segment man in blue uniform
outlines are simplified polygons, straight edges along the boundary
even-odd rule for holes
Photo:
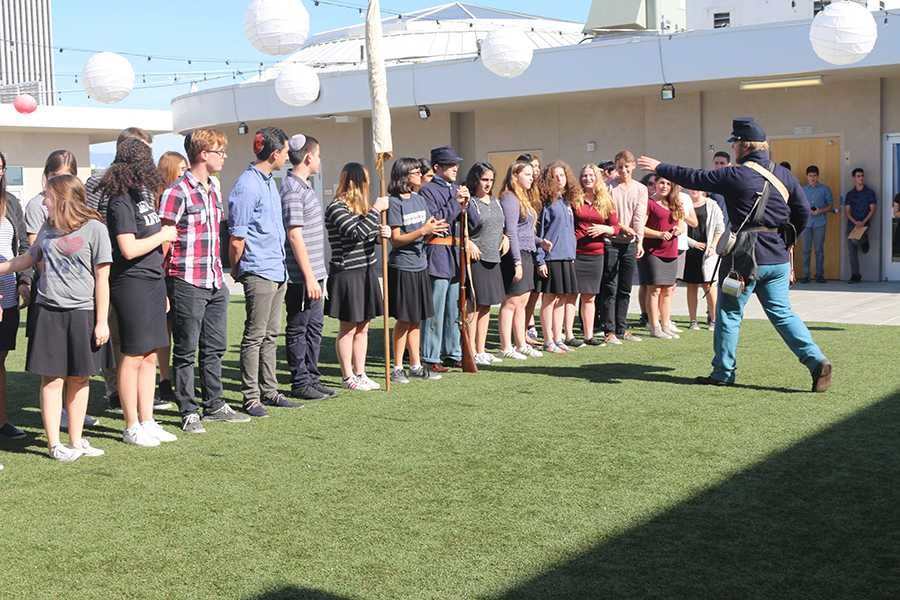
[[[771,162],[765,132],[753,118],[734,119],[731,141],[735,165],[709,171],[666,164],[649,157],[641,157],[637,165],[686,188],[718,193],[724,196],[732,232],[737,232],[745,221],[755,221],[750,228],[744,229],[744,239],[750,241],[753,252],[743,256],[755,255],[755,273],[745,279],[743,290],[733,297],[720,289],[714,340],[713,370],[710,376],[697,378],[698,383],[714,385],[732,385],[736,376],[736,352],[744,307],[754,291],[770,321],[795,355],[808,368],[812,378],[812,391],[825,392],[831,384],[832,364],[814,342],[808,328],[792,310],[789,299],[789,288],[791,276],[790,252],[781,233],[791,224],[798,234],[803,230],[810,216],[810,209],[799,183],[787,169]],[[761,211],[764,189],[768,180],[770,186],[768,200]]]

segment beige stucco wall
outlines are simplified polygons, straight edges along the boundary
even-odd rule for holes
[[[561,158],[576,168],[584,163],[610,159],[622,148],[691,166],[710,166],[714,150],[728,149],[726,141],[734,116],[753,115],[760,120],[770,137],[837,135],[842,140],[842,193],[850,186],[849,170],[859,165],[867,171],[867,182],[879,195],[881,211],[886,206],[882,197],[882,134],[900,132],[900,79],[869,77],[806,89],[742,92],[735,89],[689,93],[681,91],[674,102],[662,102],[655,93],[607,96],[572,99],[561,97],[531,102],[493,103],[477,106],[433,108],[431,118],[423,122],[412,109],[393,112],[394,155],[427,157],[431,147],[453,142],[466,159],[460,177],[472,162],[485,159],[490,152],[541,149],[546,160]],[[301,132],[314,135],[322,142],[324,201],[328,201],[343,163],[362,160],[372,167],[368,118],[358,117],[350,124],[339,124],[330,120],[302,119],[271,122],[291,133]],[[252,136],[237,136],[234,127],[226,130],[230,138],[229,157],[222,178],[226,191],[252,158],[249,148]],[[862,257],[862,276],[871,281],[880,275],[881,231],[879,213],[878,227],[872,227],[872,251]],[[843,251],[843,276],[850,274]],[[587,143],[595,142],[596,151],[588,152]],[[251,123],[251,132],[261,124]]]
[[[89,149],[90,144],[88,135],[26,132],[0,132],[0,150],[6,157],[9,166],[23,167],[23,189],[20,195],[22,200],[26,201],[41,191],[43,169],[47,156],[53,151],[59,149],[68,149],[75,154],[79,166],[78,175],[83,181],[91,175]]]

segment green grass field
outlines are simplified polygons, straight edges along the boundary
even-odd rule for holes
[[[900,596],[900,399],[895,365],[900,328],[814,325],[814,336],[835,364],[835,384],[827,395],[808,394],[809,376],[766,322],[747,322],[740,345],[739,387],[728,389],[692,386],[692,377],[709,372],[711,334],[686,331],[679,342],[652,341],[503,364],[474,376],[454,372],[438,382],[414,382],[391,393],[351,393],[246,424],[209,425],[209,433],[150,450],[121,444],[119,416],[102,412],[102,382],[94,382],[91,412],[103,418],[102,426],[87,435],[108,455],[63,466],[47,458],[36,405],[37,379],[23,372],[25,341],[9,359],[12,418],[33,436],[27,443],[2,446],[0,461],[0,598],[316,599],[397,598],[887,598]],[[224,369],[228,398],[238,404],[238,345],[244,306],[235,300],[230,311],[230,345]],[[327,382],[338,382],[330,324],[323,355]],[[378,375],[381,330],[372,330],[370,376]],[[175,429],[178,414],[166,411],[159,420]]]

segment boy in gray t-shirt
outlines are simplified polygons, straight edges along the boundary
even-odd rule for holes
[[[41,275],[38,285],[36,303],[53,308],[81,310],[94,310],[95,279],[94,268],[98,265],[112,263],[111,244],[106,226],[96,220],[89,220],[77,230],[63,234],[46,223],[39,232],[34,245],[28,250],[35,262],[41,262]]]

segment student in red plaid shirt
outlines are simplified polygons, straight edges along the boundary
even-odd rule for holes
[[[183,432],[192,433],[205,433],[203,421],[247,422],[251,417],[236,412],[222,400],[221,366],[227,343],[227,312],[229,293],[223,277],[219,231],[223,215],[223,203],[217,180],[210,176],[222,170],[226,156],[227,139],[223,132],[210,129],[196,129],[185,137],[185,150],[191,165],[184,175],[162,194],[159,211],[163,224],[176,225],[178,238],[172,243],[166,265],[167,286],[174,320],[172,357],[176,399],[180,408]],[[202,400],[198,406],[194,392],[194,362],[198,346]],[[201,404],[203,410],[202,422],[200,412]]]

